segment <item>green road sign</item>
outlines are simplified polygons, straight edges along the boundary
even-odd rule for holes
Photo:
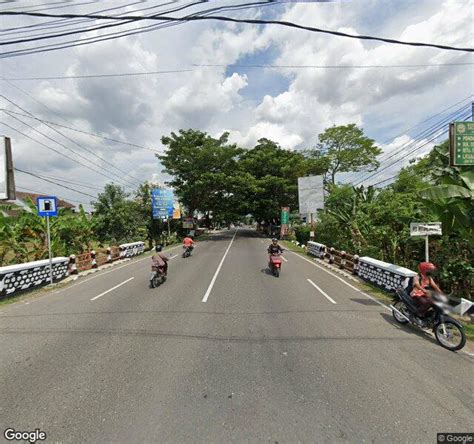
[[[282,207],[281,212],[281,223],[282,225],[287,224],[289,224],[289,208],[287,207]]]
[[[454,122],[450,128],[450,150],[451,164],[458,166],[470,166],[474,165],[474,122]]]

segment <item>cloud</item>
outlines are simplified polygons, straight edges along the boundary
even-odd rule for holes
[[[232,140],[249,148],[261,137],[273,139],[288,150],[314,146],[318,135],[328,126],[353,122],[364,127],[366,134],[380,142],[402,134],[393,144],[413,139],[415,134],[404,130],[473,92],[472,70],[470,66],[455,67],[338,69],[290,68],[277,70],[278,76],[267,75],[268,71],[255,69],[247,76],[245,68],[227,70],[226,65],[252,60],[256,64],[297,65],[372,65],[442,63],[472,61],[472,56],[446,51],[391,45],[318,34],[277,26],[229,25],[209,21],[185,24],[152,32],[61,51],[5,60],[2,75],[11,77],[44,76],[167,70],[193,68],[192,72],[144,76],[16,83],[48,108],[46,108],[14,88],[4,88],[3,93],[39,117],[163,151],[159,138],[181,128],[196,128],[218,136],[228,129]],[[316,3],[294,3],[232,13],[250,17],[256,15],[358,34],[377,34],[404,40],[418,40],[468,47],[472,39],[471,15],[464,13],[473,2],[403,0],[395,6],[389,1],[363,0],[359,2]],[[129,174],[126,179],[165,181],[159,162],[151,152],[60,129],[80,145],[86,147]],[[14,135],[16,166],[101,186],[109,179],[42,148],[30,140]],[[27,122],[89,158],[89,153],[32,120]],[[8,117],[7,122],[49,145],[75,156]],[[21,178],[19,183],[45,191],[50,186],[37,180]],[[33,23],[33,19],[14,18],[11,24],[17,26]],[[95,158],[109,172],[121,173]],[[222,64],[224,67],[203,67],[207,64]],[[63,190],[65,195],[78,196]],[[78,6],[74,12],[84,12]]]

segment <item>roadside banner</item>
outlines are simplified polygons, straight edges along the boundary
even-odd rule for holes
[[[316,214],[318,209],[324,209],[324,185],[323,176],[309,176],[307,177],[302,177],[298,178],[298,187],[299,209],[299,214]]]
[[[168,189],[160,188],[156,188],[152,190],[152,213],[154,219],[166,219],[173,216],[174,204],[174,198],[172,190]]]

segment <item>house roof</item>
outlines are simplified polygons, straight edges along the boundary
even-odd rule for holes
[[[44,194],[40,194],[25,192],[17,191],[16,193],[17,199],[23,200],[23,201],[29,198],[35,203],[37,198],[46,196]],[[58,198],[58,208],[66,208],[71,209],[75,208],[75,205],[64,200]]]

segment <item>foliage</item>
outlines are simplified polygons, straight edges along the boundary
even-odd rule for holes
[[[366,170],[369,171],[376,169],[379,164],[376,158],[381,152],[381,149],[375,146],[373,140],[365,136],[363,130],[354,124],[347,124],[349,125],[335,126],[326,129],[323,133],[319,134],[319,141],[317,149],[310,151],[310,156],[314,159],[319,160],[319,165],[323,170],[327,182],[335,185],[336,174],[342,172],[354,172]]]
[[[114,243],[121,243],[137,237],[140,224],[139,206],[137,202],[128,200],[128,196],[124,189],[117,185],[111,184],[107,184],[103,192],[98,194],[97,201],[93,203],[94,212],[93,223],[93,227],[99,241],[102,242],[110,241]]]

